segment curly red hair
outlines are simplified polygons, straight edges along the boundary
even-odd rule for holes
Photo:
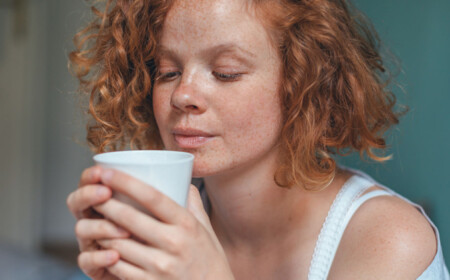
[[[386,88],[390,79],[379,51],[377,34],[360,13],[343,0],[254,0],[250,2],[270,34],[282,60],[283,69],[280,93],[284,122],[281,134],[282,150],[280,166],[274,177],[278,185],[285,187],[297,185],[312,189],[325,184],[332,179],[337,168],[332,155],[355,151],[381,162],[389,157],[376,156],[374,149],[384,150],[387,146],[383,135],[386,130],[398,122],[399,112],[394,112],[395,96]],[[128,145],[133,148],[144,149],[164,148],[153,116],[151,93],[155,70],[154,61],[157,45],[165,17],[173,2],[168,0],[108,0],[102,12],[93,6],[95,20],[73,38],[77,49],[70,54],[71,66],[80,81],[82,91],[90,94],[89,111],[94,120],[88,126],[87,139],[94,151],[99,152],[124,149]]]

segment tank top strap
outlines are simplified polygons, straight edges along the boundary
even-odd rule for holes
[[[344,226],[344,230],[345,229],[353,215],[359,208],[363,203],[372,198],[385,195],[389,196],[393,194],[385,190],[375,190],[364,194],[359,197],[353,202],[346,215],[343,221],[342,222],[342,226]]]
[[[371,198],[382,195],[392,195],[388,192],[383,190],[378,190],[367,193],[361,196],[367,189],[375,185],[374,181],[369,180],[358,175],[354,175],[346,182],[338,193],[330,208],[317,240],[310,266],[308,276],[308,280],[323,280],[327,278],[330,269],[336,252],[344,231],[351,218],[358,208],[366,201]]]

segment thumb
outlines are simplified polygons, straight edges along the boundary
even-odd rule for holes
[[[204,208],[202,200],[200,194],[198,190],[195,186],[191,184],[188,197],[188,211],[193,214],[193,215],[202,225],[209,233],[213,241],[216,245],[219,250],[225,255],[224,251],[221,244],[216,235],[210,221],[209,217]]]
[[[210,222],[209,217],[205,210],[203,206],[203,204],[198,188],[191,184],[188,196],[188,207],[187,207],[190,213],[194,215],[194,216],[207,230],[212,231],[212,227]]]

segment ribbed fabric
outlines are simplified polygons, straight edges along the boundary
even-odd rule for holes
[[[354,201],[366,190],[374,184],[358,176],[352,176],[344,185],[338,193],[330,208],[317,240],[312,259],[309,270],[308,277],[309,280],[322,280],[327,278],[335,254],[343,233],[347,225],[342,223],[345,219]]]
[[[318,238],[309,269],[308,280],[326,280],[343,233],[348,223],[353,215],[364,202],[372,198],[382,195],[394,195],[406,201],[418,209],[427,219],[433,228],[435,232],[438,244],[438,249],[435,258],[429,266],[421,275],[417,280],[450,280],[449,273],[445,263],[441,247],[440,239],[438,230],[426,214],[422,207],[405,198],[386,187],[376,182],[366,174],[360,171],[340,166],[340,168],[348,170],[355,174],[344,185],[338,193],[331,206]],[[205,210],[209,215],[211,208],[210,202],[204,186],[204,182],[200,178],[192,181],[199,189]],[[369,192],[361,196],[369,187],[377,185],[385,190],[377,190]]]

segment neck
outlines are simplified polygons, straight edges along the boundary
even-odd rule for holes
[[[298,186],[290,189],[278,187],[273,177],[278,163],[274,160],[269,164],[252,164],[250,168],[239,168],[239,170],[216,176],[205,178],[205,185],[211,204],[211,222],[222,244],[235,248],[247,248],[251,250],[261,250],[269,244],[280,245],[275,242],[267,242],[276,236],[278,240],[289,240],[288,235],[299,237],[298,229],[307,228],[311,215],[311,202],[309,198],[318,194],[308,193]]]

